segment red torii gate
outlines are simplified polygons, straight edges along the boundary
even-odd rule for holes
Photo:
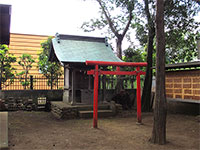
[[[98,76],[101,75],[136,75],[137,85],[137,119],[138,123],[141,123],[141,96],[140,79],[140,75],[145,75],[145,72],[141,71],[139,67],[143,67],[147,66],[147,63],[145,62],[131,63],[133,62],[116,62],[98,61],[86,61],[86,65],[94,65],[96,69],[88,71],[87,70],[87,74],[90,75],[94,75],[94,89],[93,108],[93,127],[96,128],[97,128],[98,114],[98,80],[99,80]],[[116,71],[105,71],[99,70],[99,65],[102,66],[116,66]],[[120,71],[120,66],[123,66],[136,67],[136,71]]]

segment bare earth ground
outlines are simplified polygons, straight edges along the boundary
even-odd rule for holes
[[[153,113],[143,113],[143,125],[136,125],[136,114],[134,113],[127,115],[129,116],[111,118],[103,119],[99,119],[98,125],[100,129],[92,129],[92,119],[87,119],[67,120],[63,121],[55,119],[49,112],[27,112],[19,111],[17,112],[9,112],[9,146],[10,150],[77,150],[81,149],[92,150],[161,150],[200,150],[200,124],[197,120],[197,117],[195,116],[168,114],[167,121],[167,139],[168,143],[165,145],[154,145],[148,141],[151,135],[152,130],[153,118]]]

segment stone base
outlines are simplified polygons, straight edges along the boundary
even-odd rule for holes
[[[8,112],[0,112],[0,150],[3,150],[8,149]]]
[[[61,119],[73,119],[78,117],[78,110],[76,106],[73,106],[64,102],[51,102],[51,112],[56,118]]]
[[[4,97],[4,92],[3,94],[2,90],[0,90],[0,99],[3,99]]]
[[[51,112],[56,118],[61,119],[67,119],[84,118],[92,118],[93,114],[93,105],[87,105],[81,104],[71,105],[67,103],[63,102],[51,102]],[[122,106],[113,102],[112,103],[100,104],[98,106],[98,116],[101,117],[109,117],[117,115],[115,114],[120,114],[122,110]]]

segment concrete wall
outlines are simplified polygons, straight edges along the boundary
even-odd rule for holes
[[[7,91],[2,91],[1,96],[2,94],[2,99],[7,99],[10,97],[19,98],[32,98],[34,102],[36,102],[38,97],[47,97],[47,100],[52,101],[62,101],[63,99],[63,90],[5,90]],[[92,104],[93,102],[93,90],[81,90],[80,97],[81,98],[80,102],[87,104]],[[106,90],[105,96],[105,100],[109,102],[112,98],[114,95],[114,90],[110,89],[111,90]],[[130,97],[132,100],[135,99],[136,95],[136,91],[135,89],[131,90],[127,90],[129,89],[125,90],[129,93]],[[103,101],[102,98],[102,92],[103,91],[99,90],[99,101]]]
[[[12,97],[16,98],[14,97],[28,98],[32,98],[34,102],[39,97],[47,97],[47,100],[54,101],[62,101],[63,94],[63,90],[8,90],[6,91],[2,91],[2,99],[7,99],[8,97]]]
[[[82,103],[91,104],[93,103],[93,90],[88,90],[84,89],[86,90],[81,90],[81,101]],[[115,90],[113,89],[107,89],[105,93],[105,100],[109,102],[110,102],[112,98],[114,95]],[[136,95],[136,89],[126,89],[126,90],[129,94],[130,95],[130,99],[133,99],[131,100],[135,99]],[[98,99],[99,103],[101,101],[103,101],[102,98],[102,90],[99,90]]]
[[[199,115],[200,113],[199,108],[200,110],[200,104],[191,103],[179,102],[171,101],[167,101],[167,110],[169,113],[176,114],[192,115]]]

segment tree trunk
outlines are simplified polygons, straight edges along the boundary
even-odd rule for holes
[[[152,133],[151,142],[159,144],[165,144],[166,142],[166,120],[167,112],[166,103],[165,84],[165,44],[164,25],[164,0],[157,0],[156,5],[157,8],[156,13],[156,88],[155,99],[154,118],[153,130]]]
[[[2,81],[1,83],[2,79],[0,76],[0,90],[2,90]]]
[[[119,36],[118,36],[116,41],[117,47],[117,54],[118,58],[122,59],[122,49],[121,46],[122,48],[122,43],[123,37]],[[123,88],[123,80],[119,77],[121,76],[117,76],[117,83],[115,89],[116,89],[115,92],[117,95]]]
[[[51,82],[50,80],[51,91],[53,88],[53,72],[51,72]]]
[[[147,19],[148,25],[148,39],[147,56],[147,63],[146,74],[144,84],[142,95],[141,102],[142,100],[142,111],[150,111],[151,109],[151,97],[152,79],[152,63],[153,57],[152,59],[153,51],[153,43],[155,35],[155,25],[149,10],[149,2],[148,0],[144,0],[145,10],[145,14]]]
[[[121,59],[122,59],[122,49],[121,46],[122,48],[122,43],[123,37],[122,39],[118,37],[116,40],[117,52],[117,57]]]
[[[25,74],[25,82],[24,87],[25,91],[27,88],[26,87],[28,86],[27,83],[28,71],[26,69]]]
[[[0,90],[2,90],[2,77],[3,69],[3,65],[1,65],[2,67],[1,66],[0,79]]]
[[[151,109],[151,96],[152,80],[152,63],[153,57],[152,59],[153,49],[153,42],[155,35],[155,29],[153,25],[149,31],[148,36],[148,41],[147,58],[147,64],[149,65],[147,65],[145,78],[143,90],[142,95],[142,111],[150,111]]]

